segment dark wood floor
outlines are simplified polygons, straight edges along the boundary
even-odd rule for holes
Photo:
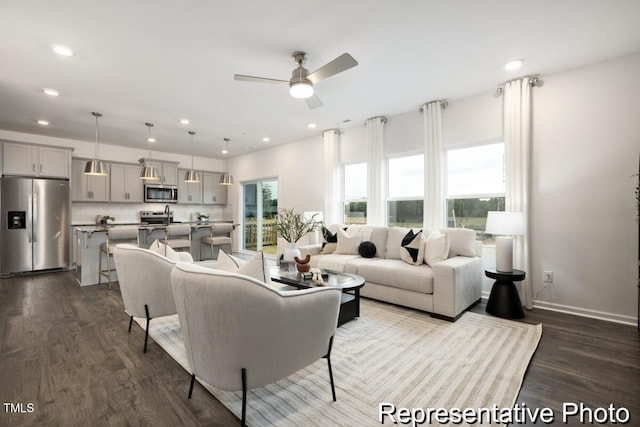
[[[53,273],[0,280],[0,398],[4,405],[0,414],[0,426],[29,425],[85,426],[90,425],[217,426],[238,425],[238,419],[201,387],[197,386],[191,401],[186,398],[190,375],[150,339],[148,354],[142,354],[143,331],[136,326],[127,334],[128,323],[117,286],[111,292],[104,286],[78,287],[72,273]],[[611,403],[628,408],[632,414],[631,425],[640,425],[640,336],[634,327],[538,310],[527,312],[526,322],[543,322],[543,337],[526,375],[519,399],[529,407],[548,407],[561,412],[562,402],[581,402],[590,407],[606,407]],[[5,403],[22,404],[24,413],[10,413]],[[478,305],[473,311],[483,312],[484,306]]]

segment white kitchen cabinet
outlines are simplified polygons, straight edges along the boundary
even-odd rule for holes
[[[70,152],[68,149],[25,144],[7,143],[3,143],[3,174],[8,175],[35,176],[40,177],[69,178],[69,164]]]
[[[226,205],[227,201],[227,186],[218,184],[222,173],[206,172],[201,173],[203,192],[202,203],[206,205]]]
[[[110,177],[110,198],[111,202],[120,202],[143,203],[143,180],[140,179],[140,174],[142,170],[142,166],[135,165],[117,164],[111,164]]]
[[[103,176],[85,175],[84,170],[87,160],[85,159],[72,159],[71,197],[72,201],[109,202],[109,183],[110,185],[109,175]],[[108,171],[110,165],[106,165]]]
[[[146,162],[151,166],[155,166],[157,168],[160,178],[159,184],[172,185],[178,185],[178,163],[155,161],[150,161]]]
[[[178,203],[191,204],[202,204],[202,182],[192,183],[185,182],[183,178],[187,171],[186,169],[178,169],[177,173],[181,176],[178,182]],[[201,177],[202,180],[202,173],[200,173]]]

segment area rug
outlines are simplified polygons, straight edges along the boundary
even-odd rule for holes
[[[368,426],[379,425],[380,404],[387,403],[399,408],[444,408],[448,410],[455,408],[513,408],[527,368],[541,337],[543,327],[467,312],[455,323],[432,318],[425,313],[363,298],[361,302],[361,317],[338,328],[331,355],[338,402],[332,402],[326,361],[322,359],[281,381],[248,392],[247,421],[250,426]],[[151,323],[150,336],[181,365],[188,369],[177,315],[154,319]],[[220,401],[239,417],[241,413],[241,393],[225,392],[203,384]],[[145,319],[135,319],[143,327]],[[394,424],[387,418],[386,424]]]

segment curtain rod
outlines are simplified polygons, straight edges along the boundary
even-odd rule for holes
[[[419,107],[418,111],[421,112],[425,111],[424,110],[424,105],[427,105],[434,102],[440,102],[440,105],[443,110],[447,108],[448,104],[448,101],[446,100],[435,100],[423,104],[423,105]]]
[[[530,79],[528,83],[530,87],[540,87],[543,85],[543,81],[538,78],[540,77],[536,76],[532,76],[534,77],[530,77]],[[502,84],[497,87],[495,95],[499,96],[503,93],[504,89],[503,86],[507,83],[515,80],[511,80]],[[519,79],[514,79],[517,80]]]

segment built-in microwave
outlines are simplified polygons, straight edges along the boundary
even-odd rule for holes
[[[165,185],[157,184],[144,184],[144,202],[178,203],[178,190],[176,186]]]

